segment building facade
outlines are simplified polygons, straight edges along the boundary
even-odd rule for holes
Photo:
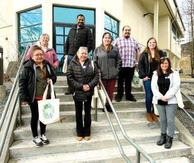
[[[131,35],[138,41],[142,48],[142,50],[145,48],[148,38],[154,36],[158,41],[159,49],[165,49],[171,59],[173,67],[175,68],[179,67],[178,61],[181,57],[181,50],[179,40],[184,37],[184,26],[181,19],[176,0],[107,0],[92,0],[94,1],[86,0],[81,1],[79,0],[35,0],[26,2],[26,0],[1,0],[0,3],[1,7],[0,16],[0,46],[2,46],[4,50],[4,70],[5,72],[9,62],[12,61],[17,60],[20,55],[24,52],[27,46],[31,45],[38,40],[40,34],[47,33],[50,35],[50,46],[56,50],[58,58],[62,61],[62,57],[64,53],[64,46],[69,29],[76,23],[76,16],[82,13],[85,17],[85,23],[91,30],[95,39],[95,46],[100,46],[102,35],[105,31],[109,31],[113,36],[113,38],[120,36],[124,25],[129,25],[132,30]]]

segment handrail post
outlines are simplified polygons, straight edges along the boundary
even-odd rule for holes
[[[140,163],[140,153],[137,149],[136,151],[136,155],[137,159],[136,162],[139,163]]]
[[[97,97],[94,98],[95,108],[95,115],[94,120],[97,121],[98,121],[97,108]]]
[[[20,127],[22,124],[21,111],[21,102],[19,97],[18,102],[19,107],[18,116],[18,121]]]

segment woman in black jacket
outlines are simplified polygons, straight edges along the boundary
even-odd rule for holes
[[[157,69],[160,58],[166,56],[166,53],[158,49],[157,42],[155,38],[151,37],[152,38],[149,38],[147,42],[147,46],[140,56],[138,65],[139,73],[139,78],[143,79],[143,83],[145,91],[145,97],[146,95],[145,101],[147,113],[146,117],[149,122],[154,122],[152,121],[158,122],[158,118],[157,117],[152,109],[152,100],[153,94],[151,88],[151,79],[154,71]]]
[[[67,73],[67,77],[69,86],[73,92],[72,92],[75,105],[76,115],[76,122],[77,140],[80,141],[85,137],[85,140],[90,140],[91,117],[91,104],[92,96],[94,92],[94,88],[97,84],[99,79],[99,75],[98,70],[96,65],[95,63],[93,67],[91,61],[88,57],[88,54],[87,47],[80,47],[78,50],[77,54],[73,59],[68,67]],[[84,121],[84,125],[83,122],[82,118],[83,102],[84,104],[84,110],[85,114]]]
[[[25,62],[24,67],[24,68],[21,74],[20,73],[19,86],[20,90],[19,91],[21,104],[24,105],[29,104],[31,111],[31,126],[32,134],[34,138],[33,143],[38,147],[42,146],[44,144],[49,144],[49,140],[47,138],[45,134],[46,130],[46,125],[41,122],[40,123],[40,130],[41,138],[38,137],[38,133],[37,129],[39,116],[38,113],[38,103],[37,101],[42,99],[43,94],[47,84],[48,83],[52,80],[54,84],[56,81],[56,76],[52,67],[48,61],[44,60],[44,53],[41,48],[37,46],[33,46],[33,48],[31,52],[30,59],[29,61]]]

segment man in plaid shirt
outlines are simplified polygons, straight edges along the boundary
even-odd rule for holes
[[[133,101],[135,102],[136,100],[132,94],[131,91],[131,83],[134,75],[134,71],[140,55],[140,47],[138,43],[134,38],[130,37],[131,32],[131,28],[128,26],[124,26],[122,30],[122,36],[118,38],[113,41],[113,46],[117,48],[119,52],[120,56],[122,60],[122,67],[120,71],[118,76],[117,87],[117,94],[115,98],[116,101],[119,102],[121,101],[124,93],[123,84],[125,81],[125,90],[126,100]]]

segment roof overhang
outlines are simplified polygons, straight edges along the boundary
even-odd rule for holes
[[[176,0],[159,0],[159,17],[165,16],[169,16],[170,20],[171,18],[171,23],[177,28],[177,32],[181,35],[180,36],[184,37],[184,33],[185,29],[181,16],[179,10]],[[139,1],[142,5],[147,11],[147,13],[154,13],[154,6],[155,0],[139,0]]]

